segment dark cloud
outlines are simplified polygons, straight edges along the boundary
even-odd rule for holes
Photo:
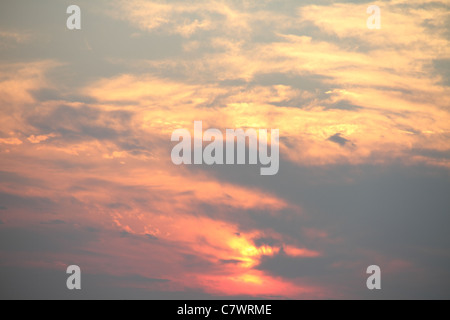
[[[367,277],[366,270],[368,266],[374,264],[374,257],[358,257],[352,254],[343,254],[339,252],[323,257],[311,258],[290,257],[280,251],[280,254],[270,257],[264,257],[256,268],[277,276],[306,283],[310,285],[321,286],[333,290],[339,291],[342,297],[356,297],[360,299],[447,299],[450,295],[448,287],[438,284],[442,277],[448,277],[448,273],[426,274],[418,270],[408,268],[392,273],[389,266],[390,261],[386,259],[386,264],[378,263],[382,271],[382,290],[377,292],[377,290],[372,291],[367,289],[366,284]],[[393,256],[391,262],[398,258]]]
[[[239,264],[243,262],[244,261],[234,259],[230,259],[226,260],[221,259],[220,262],[220,263],[227,264]]]
[[[126,238],[133,241],[146,241],[150,240],[154,241],[159,239],[155,236],[150,234],[140,235],[134,234],[124,230],[119,232],[119,236],[122,238]]]
[[[27,228],[4,228],[0,234],[0,251],[12,253],[18,252],[37,253],[65,253],[70,252],[74,253],[98,238],[96,234],[77,229],[71,226],[65,226],[62,224],[50,224],[48,225],[35,226]]]
[[[360,260],[369,265],[373,262],[364,255],[360,254],[362,250],[383,253],[388,259],[409,261],[415,268],[426,270],[439,270],[439,275],[433,272],[414,285],[414,281],[407,283],[408,270],[398,283],[392,278],[390,293],[382,296],[395,298],[404,297],[420,297],[421,294],[408,294],[406,290],[395,289],[395,284],[421,291],[423,297],[448,297],[448,292],[442,289],[442,283],[437,285],[437,279],[450,279],[450,257],[446,248],[450,245],[450,240],[446,227],[450,222],[447,208],[450,208],[450,199],[447,194],[450,187],[447,169],[430,167],[425,165],[405,166],[400,163],[381,167],[376,165],[361,165],[356,167],[349,165],[334,165],[315,167],[302,167],[282,160],[280,164],[280,173],[268,180],[243,167],[229,168],[225,166],[202,167],[208,174],[215,175],[218,179],[250,188],[257,188],[274,194],[301,207],[303,215],[287,209],[276,212],[260,210],[240,210],[238,214],[221,214],[217,207],[214,213],[222,219],[238,223],[240,230],[271,230],[296,240],[307,248],[324,252],[325,256],[321,258],[294,258],[286,256],[276,256],[274,262],[269,258],[263,259],[259,268],[287,273],[292,277],[301,276],[301,270],[308,271],[321,270],[327,275],[329,266],[334,262]],[[324,230],[327,234],[326,243],[308,237],[304,230],[309,228]],[[339,278],[351,282],[356,271],[351,271],[337,278],[330,273],[329,282],[333,283]],[[360,278],[364,281],[364,273]]]
[[[43,182],[37,179],[29,178],[14,172],[0,171],[0,181],[4,183],[16,184],[20,185],[24,185],[36,187],[42,187],[44,186]]]
[[[336,133],[336,134],[328,138],[328,140],[338,144],[342,146],[346,146],[347,145],[352,144],[350,140],[347,139],[342,137],[340,133]]]
[[[432,1],[421,3],[407,3],[407,2],[395,4],[394,7],[396,7],[404,9],[413,9],[418,8],[426,10],[433,9],[444,9],[449,10],[450,6],[446,3],[443,1],[436,0],[438,1]]]
[[[59,300],[63,299],[76,300],[86,299],[139,300],[169,300],[192,299],[240,299],[245,300],[254,298],[250,296],[242,295],[223,296],[206,293],[200,290],[188,289],[181,291],[163,291],[156,288],[159,284],[167,283],[168,279],[151,278],[135,274],[129,275],[92,274],[84,272],[81,266],[81,290],[68,290],[66,286],[67,275],[65,268],[43,269],[39,268],[13,267],[0,266],[0,299],[54,299]]]
[[[441,84],[446,86],[450,86],[450,59],[440,59],[438,60],[434,60],[433,62],[433,66],[437,74],[442,77],[442,81]]]
[[[330,274],[332,271],[331,267],[332,261],[328,258],[296,258],[288,256],[282,250],[280,253],[272,257],[267,256],[263,257],[260,263],[255,269],[267,271],[274,275],[286,278],[299,278],[306,277],[308,278],[321,276],[325,274]]]
[[[10,209],[15,208],[25,208],[29,209],[33,212],[55,211],[53,210],[57,207],[55,201],[48,198],[43,197],[25,196],[19,196],[14,194],[6,193],[0,193],[0,202],[6,210],[6,208]]]
[[[202,272],[209,272],[217,268],[217,265],[210,261],[200,255],[194,254],[182,254],[182,258],[183,258],[182,262],[183,268],[186,268],[186,270],[194,270]]]
[[[273,238],[267,237],[261,237],[253,239],[255,246],[260,247],[265,245],[275,247],[273,246],[278,246],[282,243],[278,240]]]
[[[107,208],[114,209],[120,209],[131,210],[132,208],[128,205],[124,203],[120,203],[116,202],[117,203],[110,203],[106,205]]]
[[[92,138],[100,140],[114,140],[127,133],[132,113],[125,111],[117,111],[103,112],[95,108],[86,106],[78,108],[63,105],[52,109],[49,113],[35,112],[28,115],[28,123],[43,132],[49,132],[58,133],[62,136],[64,140],[82,140],[88,138]],[[123,128],[123,132],[111,128],[114,123]]]
[[[166,279],[152,278],[147,277],[140,275],[134,274],[132,275],[126,275],[118,277],[121,281],[129,282],[142,283],[165,283],[171,281]]]
[[[120,233],[120,237],[125,238],[129,238],[133,237],[134,238],[139,237],[135,235],[126,231],[121,231]]]
[[[65,221],[57,219],[53,220],[40,222],[42,223],[40,224],[55,225],[61,225],[66,223]]]
[[[298,75],[291,75],[283,73],[272,73],[268,74],[259,74],[255,75],[252,81],[253,84],[258,85],[270,86],[275,85],[285,85],[294,88],[309,91],[316,91],[318,88],[322,91],[326,91],[330,89],[329,85],[325,84],[325,81],[330,81],[332,78],[326,76],[314,74]]]
[[[431,149],[421,149],[413,148],[410,152],[415,155],[420,155],[429,158],[444,160],[449,160],[450,158],[450,150],[445,150],[443,151]]]
[[[100,229],[95,227],[88,226],[84,228],[86,229],[85,230],[89,232],[93,232],[96,233],[101,231]]]
[[[353,111],[361,109],[363,107],[352,104],[350,101],[345,100],[341,100],[339,101],[334,103],[328,104],[326,104],[326,109],[330,109],[347,110],[351,110]]]
[[[144,235],[149,239],[152,240],[158,240],[158,238],[156,236],[149,234]]]

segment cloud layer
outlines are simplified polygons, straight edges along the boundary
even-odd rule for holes
[[[369,31],[366,26],[368,2],[362,1],[152,1],[76,1],[82,10],[82,31],[68,31],[65,26],[67,1],[7,1],[0,5],[0,284],[2,298],[34,298],[71,297],[64,287],[66,265],[79,264],[89,285],[77,298],[214,298],[448,298],[449,254],[448,218],[450,177],[449,5],[444,1],[381,1],[382,29]],[[200,120],[205,128],[263,128],[280,130],[280,174],[271,178],[259,176],[259,166],[174,166],[170,159],[172,130],[183,128],[193,131],[193,122]],[[383,271],[383,291],[374,293],[365,288],[366,267],[377,263]],[[46,279],[46,293],[21,277],[21,270],[32,270]]]

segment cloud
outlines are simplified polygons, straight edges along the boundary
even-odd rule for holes
[[[9,145],[19,145],[23,143],[20,139],[16,138],[2,138],[4,139],[0,139],[0,143],[6,144]]]
[[[223,1],[207,2],[201,2],[187,5],[183,2],[177,1],[176,3],[158,2],[151,1],[147,2],[137,1],[115,1],[113,5],[115,10],[111,9],[110,13],[113,17],[122,19],[129,22],[139,29],[146,31],[161,30],[170,33],[177,33],[187,38],[200,31],[214,31],[218,30],[229,32],[242,32],[247,30],[247,15],[243,12],[235,8],[229,3]],[[123,15],[117,15],[118,9]]]
[[[57,136],[54,134],[50,134],[48,135],[37,135],[39,136],[32,135],[27,138],[27,140],[34,144],[40,143],[44,141],[49,140],[47,139]]]
[[[16,32],[12,31],[0,30],[0,47],[3,49],[16,46],[23,44],[31,39],[31,35],[28,33],[24,33]]]
[[[442,79],[440,84],[447,86],[447,87],[450,86],[450,66],[449,68],[450,63],[450,59],[438,59],[433,61],[433,65],[435,68],[436,72],[440,75]]]
[[[3,222],[0,249],[3,260],[0,277],[8,297],[63,297],[59,283],[65,283],[67,263],[80,264],[90,289],[75,297],[140,298],[177,297],[312,298],[373,297],[365,288],[365,267],[376,262],[382,266],[385,289],[378,297],[446,297],[449,259],[446,249],[450,151],[448,72],[444,66],[449,57],[445,2],[392,1],[382,2],[382,30],[369,30],[365,27],[367,2],[291,1],[270,0],[254,2],[216,1],[195,3],[135,0],[83,2],[83,31],[66,33],[64,25],[49,16],[63,7],[46,1],[41,4],[46,15],[26,18],[21,3],[10,1],[7,6],[22,14],[14,21],[2,10],[0,38],[3,61],[0,65],[0,207]],[[253,166],[175,166],[170,162],[171,132],[182,127],[192,132],[195,120],[202,120],[205,128],[280,128],[280,174],[265,180]],[[25,283],[29,273],[40,285]]]
[[[58,225],[65,224],[66,222],[62,220],[56,219],[55,220],[47,221],[40,222],[42,223],[40,224],[54,225]]]
[[[328,138],[328,140],[338,144],[342,146],[344,146],[350,143],[351,143],[351,141],[346,139],[342,137],[340,133],[336,133],[336,134]]]
[[[0,250],[6,254],[13,255],[21,252],[25,252],[33,255],[42,254],[72,252],[75,248],[75,251],[80,248],[80,245],[89,243],[96,239],[96,235],[91,233],[80,233],[75,229],[71,227],[62,227],[62,223],[48,223],[40,227],[36,226],[32,229],[22,227],[18,228],[14,227],[8,227],[2,230],[1,236],[2,242]],[[65,240],[59,238],[65,233]],[[54,239],[60,239],[57,241]]]
[[[323,260],[325,259],[298,258],[290,257],[283,253],[281,253],[273,257],[267,257],[263,258],[261,264],[257,267],[263,270],[267,270],[279,276],[291,278],[295,278],[317,276],[329,273],[331,272],[331,263]]]

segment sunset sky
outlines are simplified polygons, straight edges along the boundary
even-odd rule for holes
[[[0,0],[0,298],[213,299],[385,299],[450,298],[450,3],[443,0],[340,1],[322,0],[209,0],[205,1],[89,0]],[[203,129],[280,129],[280,169],[276,176],[260,176],[260,165],[173,165],[171,132],[182,127],[192,132],[194,121],[203,121]],[[77,264],[82,269],[82,290],[77,292],[66,289],[66,267]],[[381,266],[382,290],[368,290],[366,268],[371,265]],[[81,7],[81,30],[68,30],[66,8],[73,3]],[[381,30],[371,30],[366,27],[368,5],[381,7]]]

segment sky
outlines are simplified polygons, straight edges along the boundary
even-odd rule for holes
[[[448,1],[400,0],[382,1],[220,0],[204,1],[88,0],[1,0],[0,9],[0,299],[450,299],[450,5]],[[194,121],[203,121],[203,129],[279,129],[279,172],[272,176],[260,176],[260,165],[173,165],[171,133],[178,128],[193,131]],[[82,273],[82,291],[66,289],[67,266],[78,265]],[[368,290],[366,269],[371,265],[380,266],[382,290]],[[81,30],[69,30],[66,25],[68,5],[81,7]],[[366,24],[370,4],[381,8],[381,29],[369,29]]]

